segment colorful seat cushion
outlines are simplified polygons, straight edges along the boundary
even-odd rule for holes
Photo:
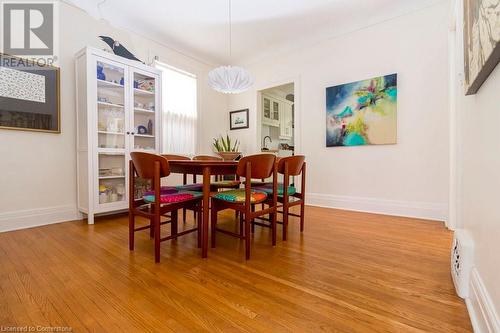
[[[230,190],[217,193],[213,195],[213,198],[226,201],[238,203],[245,203],[245,189],[236,189],[234,190]],[[256,191],[252,191],[250,197],[251,203],[259,203],[266,200],[267,196],[266,192]]]
[[[241,182],[238,180],[222,180],[224,181],[219,181],[211,182],[211,186],[223,188],[226,187],[230,187],[230,188],[239,186]]]
[[[271,183],[266,183],[265,185],[261,186],[255,187],[255,190],[261,191],[271,195],[273,192],[273,184]],[[278,196],[283,196],[284,192],[284,185],[280,183],[279,185],[278,183]],[[288,195],[292,195],[296,193],[296,188],[293,186],[288,186]]]
[[[190,199],[198,198],[202,196],[202,193],[198,192],[181,191],[176,193],[160,194],[160,202],[168,204],[169,203],[177,203],[183,201],[192,200]],[[155,196],[153,191],[152,195],[151,192],[146,192],[143,197],[144,201],[150,203],[154,203],[155,201]]]
[[[194,183],[196,184],[192,184],[182,185],[176,186],[177,189],[181,191],[193,191],[202,192],[203,190],[203,184],[201,183]]]
[[[171,194],[179,192],[179,191],[176,187],[172,186],[161,186],[160,193],[161,195],[166,194]],[[143,194],[145,195],[154,195],[154,191],[148,191]]]

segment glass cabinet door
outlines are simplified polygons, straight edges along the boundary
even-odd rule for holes
[[[273,101],[273,105],[272,112],[273,110],[272,119],[275,120],[279,120],[279,102],[275,101]]]
[[[147,74],[135,71],[133,73],[133,98],[132,102],[133,108],[133,113],[131,116],[131,124],[130,129],[132,132],[132,150],[141,150],[154,152],[157,149],[156,144],[156,138],[158,134],[156,131],[157,126],[156,121],[156,112],[161,112],[161,110],[157,110],[157,91],[158,85],[157,78]]]
[[[96,70],[97,114],[95,127],[97,131],[96,137],[97,151],[96,161],[97,171],[97,195],[99,205],[118,203],[126,203],[126,162],[125,153],[128,146],[126,135],[127,120],[125,114],[127,78],[127,74],[125,68],[108,60],[98,58],[96,64]]]
[[[125,153],[110,153],[101,152],[98,154],[99,178],[99,184],[98,188],[99,196],[99,204],[106,204],[117,203],[126,201],[126,182]]]
[[[264,97],[263,100],[263,117],[269,119],[271,119],[271,102],[269,98]]]

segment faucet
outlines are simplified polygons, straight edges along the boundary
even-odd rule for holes
[[[269,138],[269,140],[270,144],[272,141],[271,137],[269,136],[265,136],[263,139],[263,148],[261,149],[266,150],[270,150],[267,148],[266,139]]]

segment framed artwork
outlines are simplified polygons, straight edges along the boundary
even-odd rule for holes
[[[37,63],[24,59],[0,53],[0,129],[7,129],[37,131],[55,133],[60,133],[60,77],[59,68],[46,65],[45,63]]]
[[[500,0],[464,0],[464,62],[465,84],[465,91],[466,95],[471,95],[477,92],[500,61],[500,24],[498,23],[500,18]]]
[[[397,140],[397,73],[326,88],[326,147],[369,145],[375,145],[396,144]]]
[[[242,110],[234,111],[230,112],[230,130],[242,129],[249,128],[249,109],[244,109]]]

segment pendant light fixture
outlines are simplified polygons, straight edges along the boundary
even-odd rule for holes
[[[208,75],[208,84],[215,90],[222,93],[231,94],[235,94],[243,92],[249,89],[253,83],[253,79],[249,72],[241,67],[228,65],[226,66],[221,66],[210,71]],[[229,4],[229,60],[232,56],[232,25],[231,0],[228,0]]]

